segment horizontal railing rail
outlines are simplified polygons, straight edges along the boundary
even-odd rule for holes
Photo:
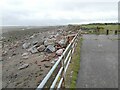
[[[37,88],[37,90],[39,90],[43,89],[45,85],[48,81],[57,67],[58,67],[59,64],[60,66],[60,68],[55,78],[52,82],[51,87],[50,85],[50,90],[54,90],[52,89],[57,88],[58,89],[65,86],[65,75],[70,62],[72,58],[72,56],[74,52],[76,44],[77,44],[79,33],[77,33],[69,44],[66,48],[62,55],[61,55],[57,61],[54,65],[50,70],[43,80],[42,81]],[[57,86],[55,85],[58,84]]]

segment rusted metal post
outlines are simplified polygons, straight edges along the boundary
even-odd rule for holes
[[[106,35],[110,34],[109,33],[109,30],[106,30]]]
[[[115,30],[115,34],[116,36],[118,32],[116,31],[118,30]]]

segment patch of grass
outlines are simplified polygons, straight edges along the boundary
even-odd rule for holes
[[[93,40],[99,40],[97,38]]]
[[[112,40],[120,40],[120,38],[111,38],[113,39],[109,39]]]
[[[95,34],[95,32],[94,31],[98,28],[96,27],[100,27],[99,31],[100,29],[100,34],[106,34],[106,30],[109,30],[109,34],[114,34],[114,31],[117,30],[119,31],[118,33],[120,34],[119,27],[120,27],[120,25],[111,25],[113,24],[109,25],[99,25],[95,24],[97,25],[81,25],[82,29],[83,28],[89,29],[87,31],[90,33],[88,34]],[[91,33],[91,32],[92,32],[93,33]]]
[[[78,77],[78,73],[80,68],[80,48],[82,43],[81,43],[83,39],[81,37],[78,41],[78,43],[75,49],[75,51],[72,58],[71,62],[66,73],[65,87],[68,88],[76,88],[76,82]]]

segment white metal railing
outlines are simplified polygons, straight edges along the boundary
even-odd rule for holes
[[[51,87],[50,85],[50,90],[53,90],[54,89],[57,82],[59,81],[57,88],[58,89],[62,87],[62,83],[65,83],[65,75],[70,62],[72,58],[72,55],[74,52],[75,47],[77,43],[77,38],[78,40],[79,33],[77,33],[72,40],[63,53],[59,58],[57,61],[48,73],[37,88],[37,90],[42,90],[40,89],[44,88],[45,85],[50,78],[53,73],[59,64],[60,65],[61,65],[59,70],[54,80],[53,81]],[[57,79],[61,78],[60,79],[60,80]]]

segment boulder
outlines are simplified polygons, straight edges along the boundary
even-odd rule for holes
[[[23,53],[22,56],[23,59],[28,59],[29,58],[28,53]]]
[[[36,47],[34,46],[30,48],[27,50],[33,54],[37,53],[38,51]]]
[[[28,57],[30,56],[24,56],[21,58],[26,59],[30,58]]]
[[[17,69],[21,70],[27,68],[29,65],[30,64],[24,64]]]
[[[44,64],[45,68],[49,68],[51,66]]]
[[[31,37],[30,35],[30,39],[32,39],[36,36],[35,35],[34,33]]]
[[[44,44],[44,40],[43,42],[42,40],[36,44],[36,47],[38,47]]]
[[[50,35],[49,38],[51,39],[56,37],[54,35]]]
[[[67,45],[67,39],[62,39],[57,43],[60,44],[61,47],[66,47]]]
[[[14,52],[13,51],[12,56],[18,55]]]
[[[46,46],[51,45],[55,45],[55,38],[51,39],[46,39],[44,42],[45,47]]]
[[[2,54],[2,56],[6,56],[7,55],[7,51],[3,51]]]
[[[48,45],[45,50],[46,52],[50,53],[55,52],[55,48],[54,45]]]
[[[19,43],[18,40],[14,45],[13,47],[18,47]]]
[[[54,64],[55,62],[56,61],[52,61],[51,64]]]
[[[37,47],[37,49],[40,53],[41,52],[45,50],[45,46],[43,45],[39,45],[41,46]]]
[[[56,53],[51,53],[47,55],[46,55],[41,62],[50,61],[52,59],[56,56]]]
[[[23,53],[22,56],[27,56],[29,54],[27,53]]]
[[[55,46],[56,50],[57,50],[62,48],[57,42]]]
[[[33,41],[32,43],[33,45],[37,45],[38,43],[38,41]]]
[[[31,43],[25,43],[21,46],[25,49],[29,48],[30,44]]]
[[[63,49],[60,49],[56,51],[57,56],[58,55],[62,55],[63,51]]]

